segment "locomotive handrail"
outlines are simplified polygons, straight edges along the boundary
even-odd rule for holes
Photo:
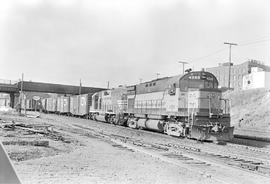
[[[209,103],[209,116],[210,116],[212,112],[211,103],[211,99],[212,98],[208,97]]]
[[[224,114],[227,114],[229,111],[230,113],[230,109],[229,104],[230,106],[229,102],[230,104],[230,100],[228,99],[226,99],[220,98],[221,101],[224,101],[225,105],[224,103],[225,107],[224,110],[225,110]],[[229,105],[228,105],[228,112],[227,111],[227,101]]]

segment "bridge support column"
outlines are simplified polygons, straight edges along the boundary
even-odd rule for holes
[[[15,94],[14,93],[10,93],[10,107],[14,108],[15,102]]]

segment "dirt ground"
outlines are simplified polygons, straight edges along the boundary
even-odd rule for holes
[[[226,147],[208,143],[203,144],[198,142],[185,139],[174,138],[166,135],[152,132],[132,129],[84,119],[50,114],[41,114],[39,118],[31,118],[19,116],[15,113],[10,114],[0,114],[0,138],[12,161],[20,179],[24,183],[28,184],[33,183],[103,183],[201,183],[270,183],[270,178],[261,177],[248,172],[241,172],[232,168],[214,167],[211,166],[206,172],[198,164],[179,164],[176,159],[171,162],[139,150],[122,147],[118,144],[102,137],[96,135],[100,134],[105,135],[114,135],[133,138],[139,141],[157,143],[163,145],[170,143],[181,143],[181,145],[195,147],[203,151],[206,151],[235,154],[263,159],[268,159],[270,156],[257,152],[253,152],[247,147],[243,147],[239,148],[234,146]],[[268,148],[260,148],[264,151],[268,152]],[[49,145],[43,144],[47,141]],[[39,142],[41,145],[34,145]]]
[[[263,132],[267,131],[268,137],[266,134],[261,136],[270,138],[270,91],[263,89],[252,89],[254,90],[237,91],[233,91],[225,94],[225,98],[229,98],[231,102],[231,122],[233,126],[235,126],[236,130],[244,134],[245,131],[252,130],[258,131],[263,133]]]
[[[14,130],[6,130],[0,129],[0,137],[2,141],[7,143],[14,142],[19,140],[30,141],[36,140],[49,141],[49,146],[17,145],[5,145],[5,148],[12,160],[17,173],[22,182],[26,184],[47,183],[216,183],[206,176],[192,173],[189,169],[164,162],[158,159],[142,153],[127,149],[121,149],[110,142],[98,139],[75,131],[71,128],[65,128],[61,134],[61,140],[56,136],[35,134],[18,128]],[[13,120],[30,125],[36,125],[35,128],[55,123],[54,116],[47,115],[43,115],[39,118],[32,118],[20,117],[16,115],[2,115],[1,119],[5,121]],[[68,118],[63,118],[62,121],[69,121],[72,123]]]

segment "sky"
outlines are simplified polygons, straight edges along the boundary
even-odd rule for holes
[[[140,82],[155,79],[158,72],[160,77],[177,75],[182,73],[182,65],[177,61],[185,61],[190,63],[184,67],[199,70],[203,68],[218,66],[218,63],[227,62],[229,57],[228,45],[223,42],[231,42],[239,44],[232,47],[232,61],[236,64],[242,63],[250,59],[259,60],[270,66],[270,0],[264,0],[134,0],[130,1],[124,0],[0,0],[0,79],[18,80],[24,72],[24,80],[28,81],[45,82],[62,84],[79,85],[80,78],[83,86],[107,87],[107,81],[110,81],[110,87],[135,84]]]

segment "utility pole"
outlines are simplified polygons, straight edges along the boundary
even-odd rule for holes
[[[157,80],[158,78],[160,74],[161,73],[156,73],[157,77]]]
[[[79,93],[80,96],[81,94],[81,90],[82,86],[81,79],[80,80]]]
[[[19,109],[19,115],[21,115],[22,106],[23,96],[23,88],[24,74],[22,73],[21,83],[20,90],[20,96]]]
[[[184,72],[185,68],[185,64],[188,64],[188,62],[182,61],[178,61],[178,63],[182,64],[182,68],[183,70],[182,74],[184,75],[185,71]]]
[[[23,91],[23,86],[24,74],[22,73],[21,86],[21,94]]]
[[[230,89],[230,85],[231,71],[231,48],[233,44],[233,46],[237,46],[237,44],[236,43],[224,42],[224,44],[229,45],[229,69],[228,84],[228,89]]]
[[[107,89],[109,89],[109,80],[107,83]]]

